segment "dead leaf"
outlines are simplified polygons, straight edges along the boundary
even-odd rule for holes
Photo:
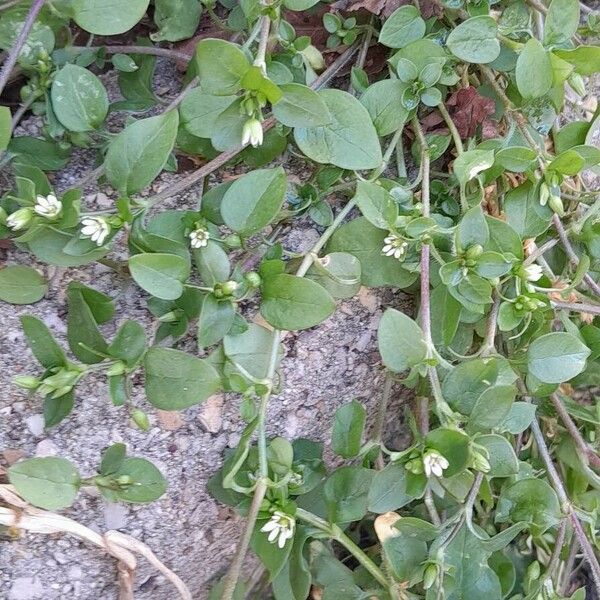
[[[480,124],[484,124],[495,111],[495,104],[493,100],[479,94],[477,90],[472,86],[459,90],[450,96],[446,103],[449,110],[450,115],[456,126],[460,136],[464,139],[471,137],[475,134],[477,128]]]

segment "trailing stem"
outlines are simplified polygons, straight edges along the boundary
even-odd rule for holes
[[[17,62],[20,52],[25,44],[32,27],[46,0],[34,0],[24,22],[21,30],[10,50],[8,55],[0,71],[0,93],[1,95]]]

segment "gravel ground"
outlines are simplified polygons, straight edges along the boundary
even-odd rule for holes
[[[61,512],[101,533],[112,528],[133,535],[149,545],[161,560],[181,576],[191,590],[194,599],[206,599],[212,581],[224,572],[234,551],[241,523],[231,510],[214,502],[204,489],[208,479],[220,465],[224,449],[236,445],[244,425],[237,415],[239,399],[232,395],[216,395],[203,405],[178,413],[157,411],[145,402],[141,384],[134,387],[134,404],[149,412],[152,426],[147,433],[140,432],[129,420],[125,409],[112,406],[103,380],[90,377],[79,386],[75,411],[60,425],[47,431],[43,427],[41,401],[10,385],[13,375],[40,372],[23,336],[18,319],[23,313],[39,316],[65,345],[66,285],[72,280],[83,282],[117,298],[117,320],[102,327],[105,337],[111,338],[122,319],[136,319],[144,325],[150,339],[156,326],[146,308],[144,294],[103,265],[95,264],[69,270],[35,264],[50,281],[48,296],[35,305],[20,307],[4,304],[0,313],[0,343],[4,356],[0,379],[0,464],[12,463],[20,456],[63,456],[75,462],[84,477],[93,474],[102,450],[113,442],[125,442],[131,454],[151,459],[169,479],[168,491],[159,501],[143,506],[109,504],[90,489],[83,490],[72,508]],[[382,295],[362,288],[356,298],[339,303],[337,312],[321,326],[286,338],[287,353],[283,363],[285,390],[271,401],[268,419],[270,434],[327,441],[336,407],[356,398],[374,415],[381,392],[383,376],[376,347],[376,327],[384,305],[407,309],[408,301],[386,290]],[[111,600],[118,598],[115,561],[89,545],[69,536],[26,534],[0,544],[0,600],[70,599]],[[141,559],[135,582],[135,598],[142,600],[173,600],[176,594],[168,582]],[[92,152],[77,151],[68,167],[53,179],[58,190],[72,185],[94,168]],[[303,252],[315,242],[320,233],[311,223],[304,223],[284,238],[286,248]],[[156,88],[169,95],[179,88],[178,74],[167,64],[161,64],[157,74]],[[13,248],[1,251],[0,264],[32,264],[30,256]],[[196,189],[163,204],[161,208],[193,206]],[[105,195],[95,196],[94,186],[86,187],[88,206],[108,207],[112,201]],[[16,133],[38,133],[40,120],[30,117]],[[177,346],[194,353],[195,343],[191,335]],[[174,177],[166,173],[153,185],[156,192]],[[401,436],[401,425],[392,423],[388,436]],[[407,395],[396,388],[392,401],[398,405]],[[297,161],[284,165],[302,179]],[[105,75],[105,83],[115,98],[114,79]],[[124,255],[122,239],[114,254]]]

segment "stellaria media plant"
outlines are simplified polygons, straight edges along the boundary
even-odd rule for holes
[[[92,373],[105,373],[111,400],[144,429],[149,417],[129,403],[133,375],[143,371],[147,403],[162,410],[183,410],[225,390],[247,424],[240,440],[208,485],[212,495],[244,516],[245,522],[229,571],[213,587],[211,598],[344,599],[598,598],[600,584],[596,534],[600,501],[600,459],[596,451],[600,413],[589,389],[600,382],[600,289],[599,148],[600,112],[591,104],[593,76],[600,71],[599,16],[576,0],[448,1],[318,3],[313,0],[256,1],[138,0],[13,0],[0,5],[0,47],[7,53],[0,75],[1,92],[17,68],[24,78],[17,112],[0,107],[1,164],[12,171],[15,186],[1,198],[0,234],[40,261],[67,268],[99,261],[134,279],[159,325],[152,341],[136,321],[124,321],[111,341],[100,327],[115,317],[116,299],[75,281],[67,287],[67,355],[40,320],[26,315],[21,324],[41,372],[17,376],[14,383],[39,395],[47,428],[56,425],[73,411],[78,381]],[[367,409],[354,399],[339,407],[332,425],[331,447],[343,466],[326,466],[320,441],[266,437],[268,402],[281,390],[286,332],[317,327],[335,311],[337,300],[353,297],[361,286],[402,290],[414,299],[413,316],[386,307],[379,324],[378,345],[386,375],[373,431],[366,430]],[[82,481],[74,466],[62,458],[21,460],[9,469],[10,484],[30,504],[55,511],[71,504]],[[126,457],[125,447],[115,444],[105,452],[97,475],[86,479],[110,499],[147,503],[165,492],[165,479],[147,460]],[[99,167],[84,179],[100,180],[114,190],[114,207],[98,212],[82,203],[82,187],[53,190],[46,173],[62,171],[76,147],[95,149]],[[46,294],[47,282],[32,266],[17,265],[0,270],[0,299],[17,304],[35,303]],[[187,65],[182,93],[168,102],[151,85],[157,56]],[[289,251],[282,233],[310,219],[322,233],[312,248],[300,256]],[[201,157],[204,163],[154,195],[142,194],[164,170],[176,171],[179,156]],[[248,585],[239,574],[250,547],[266,567],[261,586]],[[383,423],[403,420],[412,434],[405,448],[387,447]],[[293,184],[277,161],[286,150],[305,161],[306,179]],[[205,190],[194,205],[161,211],[161,201],[176,197],[201,181]],[[41,137],[11,135],[29,109],[44,119]],[[394,381],[412,390],[413,400],[402,414],[388,407]],[[210,186],[209,175],[232,163],[245,166],[242,177]],[[116,69],[122,100],[110,102],[99,72]],[[294,13],[305,13],[315,37],[295,34]],[[140,22],[150,35],[130,46],[122,40]],[[129,254],[126,261],[110,258],[111,249],[125,239]],[[190,335],[197,338],[197,353],[182,352],[176,345]],[[218,35],[194,37],[202,18]],[[126,116],[118,133],[107,122],[108,115]],[[264,327],[250,319],[257,305]],[[172,48],[172,43],[192,38],[193,45]]]

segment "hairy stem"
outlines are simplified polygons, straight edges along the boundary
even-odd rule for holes
[[[449,129],[458,154],[461,154],[464,150],[461,138],[457,128],[455,124],[447,110],[445,106],[442,101],[437,107],[445,121],[448,128]]]
[[[571,244],[566,231],[558,215],[554,214],[552,218],[553,224],[558,234],[560,241],[563,246],[571,264],[576,268],[579,264],[579,260]],[[587,286],[596,296],[600,297],[600,287],[593,279],[590,275],[586,273],[583,278],[583,279]]]
[[[541,457],[545,464],[547,473],[551,483],[559,499],[564,510],[572,524],[575,535],[581,547],[590,569],[594,584],[597,593],[600,594],[600,565],[596,556],[593,548],[588,539],[576,513],[574,508],[571,504],[561,479],[554,465],[544,438],[536,418],[531,425],[531,429]]]
[[[44,4],[45,0],[34,0],[28,13],[21,30],[9,52],[0,72],[0,95],[4,90],[17,61],[20,53],[25,43],[33,25],[38,15]]]
[[[189,62],[192,56],[175,50],[153,46],[121,45],[107,45],[105,46],[74,46],[67,48],[76,52],[82,52],[88,50],[97,50],[104,48],[107,54],[139,54],[159,56],[177,61]]]
[[[550,395],[550,399],[555,409],[570,435],[573,441],[582,455],[582,458],[592,464],[596,469],[600,469],[600,458],[588,444],[584,440],[579,430],[566,409],[558,395],[555,393]]]

